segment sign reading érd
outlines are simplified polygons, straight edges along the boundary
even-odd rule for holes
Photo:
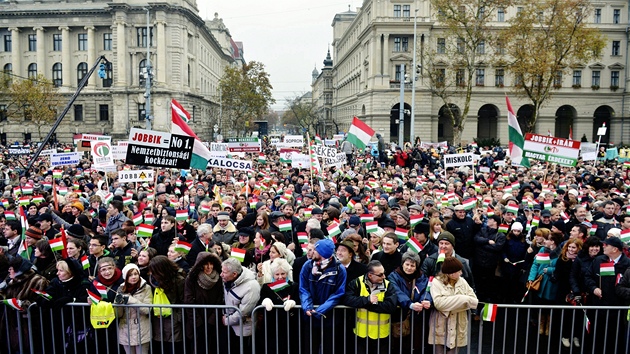
[[[129,144],[127,148],[126,163],[144,166],[149,166],[170,168],[187,169],[190,167],[194,142],[194,138],[186,136],[179,135],[156,131],[132,128],[130,132],[129,140]]]

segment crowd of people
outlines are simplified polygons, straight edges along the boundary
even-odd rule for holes
[[[593,317],[588,311],[565,311],[560,318],[544,308],[548,305],[630,306],[630,261],[626,244],[630,242],[629,167],[581,162],[571,168],[532,161],[532,168],[511,166],[502,150],[483,150],[478,165],[444,169],[440,166],[441,148],[408,146],[389,148],[379,136],[374,149],[356,149],[344,142],[342,150],[348,157],[346,165],[313,170],[294,168],[282,161],[275,147],[263,139],[264,160],[255,159],[253,171],[157,169],[155,181],[121,183],[117,174],[93,170],[89,156],[74,166],[51,167],[46,157],[39,158],[30,172],[22,169],[21,158],[5,156],[2,167],[4,191],[0,205],[0,295],[7,305],[1,308],[0,334],[3,352],[17,352],[20,337],[28,347],[31,334],[26,325],[16,326],[30,305],[53,312],[53,316],[28,316],[43,332],[61,333],[65,339],[49,343],[50,338],[34,338],[32,351],[41,352],[50,345],[58,352],[92,352],[105,342],[110,349],[120,346],[128,353],[171,353],[183,349],[208,352],[251,352],[252,345],[264,345],[269,352],[309,351],[377,353],[392,350],[417,351],[432,346],[435,353],[453,353],[469,344],[468,321],[485,317],[488,304],[530,304],[540,309],[528,319],[542,338],[559,334],[562,347],[575,349],[592,342],[610,352],[625,350],[628,331],[626,313],[614,309]],[[113,302],[117,320],[107,328],[94,328],[87,313],[67,304]],[[357,310],[331,315],[340,304]],[[197,304],[198,308],[168,308],[167,304]],[[143,168],[117,161],[118,170]],[[258,305],[266,308],[261,317],[251,313]],[[583,337],[582,323],[591,321],[590,328]],[[252,344],[253,334],[267,338]]]

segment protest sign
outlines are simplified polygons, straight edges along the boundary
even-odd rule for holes
[[[135,182],[150,182],[154,180],[154,176],[155,170],[127,170],[125,171],[118,171],[118,181],[122,183]]]
[[[58,166],[71,165],[78,164],[80,160],[80,154],[75,152],[71,152],[67,153],[55,153],[51,155],[51,166]]]
[[[290,147],[302,147],[304,144],[304,137],[301,135],[285,135],[283,143],[284,141],[285,146]]]
[[[227,138],[228,150],[230,152],[261,152],[261,146],[260,139],[256,137],[252,138]]]
[[[444,155],[444,168],[453,167],[466,166],[470,166],[474,165],[474,157],[472,153],[466,153],[462,154],[454,154]]]
[[[252,170],[252,161],[246,160],[242,160],[232,159],[217,157],[211,157],[208,161],[208,168],[216,168],[214,167],[233,170]]]
[[[579,154],[581,142],[578,141],[550,136],[546,136],[530,133],[526,133],[523,150],[523,156],[529,158],[545,161],[571,167],[576,165]]]
[[[131,128],[126,158],[126,163],[144,166],[148,166],[172,168],[187,169],[190,167],[194,142],[194,138],[192,137],[150,130]]]
[[[112,152],[111,141],[104,140],[102,141],[97,141],[92,143],[91,147],[91,151],[93,162],[93,166],[96,168],[113,165],[113,156]]]

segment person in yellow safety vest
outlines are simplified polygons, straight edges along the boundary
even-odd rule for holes
[[[347,285],[344,301],[345,306],[357,308],[355,333],[359,338],[357,342],[357,353],[388,353],[390,345],[389,341],[390,333],[390,316],[396,310],[397,298],[395,286],[386,279],[384,266],[378,261],[374,260],[367,265],[367,274],[352,281]]]

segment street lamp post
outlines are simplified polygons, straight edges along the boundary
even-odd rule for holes
[[[406,78],[405,75],[405,64],[401,64],[400,73],[400,95],[399,118],[399,126],[398,141],[398,145],[402,148],[404,141],[404,91]]]
[[[418,77],[418,68],[416,62],[416,47],[417,25],[417,16],[418,10],[416,7],[414,18],[414,25],[413,48],[413,66],[412,89],[411,105],[410,128],[410,140],[413,147],[415,137],[415,99],[416,81]]]
[[[151,71],[152,69],[150,57],[150,9],[146,8],[147,13],[146,42],[147,55],[145,68],[146,72],[145,76],[145,96],[146,100],[145,105],[145,114],[146,130],[152,130],[151,103]]]

